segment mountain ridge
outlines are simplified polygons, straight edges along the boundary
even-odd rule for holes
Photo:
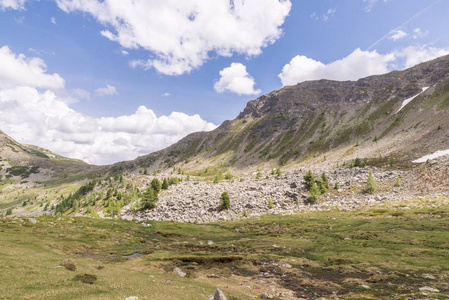
[[[401,71],[393,71],[387,74],[371,76],[354,81],[334,81],[324,79],[304,82],[291,86],[286,86],[250,101],[239,115],[233,120],[224,121],[218,128],[210,132],[199,132],[191,134],[165,149],[140,157],[133,161],[119,163],[115,165],[131,169],[143,167],[153,169],[163,169],[175,166],[182,166],[189,169],[201,169],[206,163],[195,165],[184,162],[196,160],[205,161],[209,164],[235,168],[257,168],[259,164],[284,165],[299,162],[320,156],[332,157],[333,163],[345,158],[344,152],[357,152],[364,157],[377,156],[382,152],[395,155],[406,161],[439,149],[434,145],[425,145],[437,138],[432,130],[442,128],[438,135],[447,136],[448,121],[444,118],[449,104],[447,98],[449,90],[449,56],[444,56]],[[398,112],[404,100],[419,95]],[[344,153],[337,156],[325,154],[339,149]],[[372,140],[384,140],[373,145]],[[430,87],[423,93],[422,87]],[[359,148],[351,150],[355,144]],[[449,143],[442,146],[449,148]],[[401,135],[406,139],[402,142]],[[353,156],[346,155],[348,159]]]

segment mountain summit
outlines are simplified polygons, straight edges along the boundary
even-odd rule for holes
[[[449,120],[447,116],[449,105],[449,56],[444,56],[403,71],[396,71],[383,75],[371,76],[355,81],[340,81],[322,80],[305,82],[292,86],[287,86],[251,101],[247,105],[237,118],[231,121],[226,121],[214,131],[194,133],[166,149],[141,157],[134,161],[127,163],[128,167],[146,167],[154,169],[162,169],[182,163],[185,168],[198,169],[206,165],[221,165],[233,168],[250,168],[260,164],[281,165],[304,162],[317,163],[322,161],[335,162],[356,157],[373,157],[394,155],[405,162],[438,150],[449,148]]]

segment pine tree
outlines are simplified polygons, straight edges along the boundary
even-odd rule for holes
[[[230,207],[230,198],[228,193],[227,192],[223,192],[221,195],[221,209],[224,210],[229,209]]]
[[[167,178],[164,178],[162,184],[161,188],[164,190],[167,190],[169,186],[169,182]]]
[[[312,186],[312,182],[314,184],[315,182],[312,171],[309,170],[304,177],[304,178],[306,185],[307,189],[310,191]]]
[[[368,178],[366,186],[366,192],[370,194],[373,194],[375,192],[376,188],[376,184],[375,179],[371,168],[369,171],[369,173]]]
[[[155,178],[154,178],[151,183],[151,186],[156,193],[159,193],[162,187],[162,184],[159,179]]]

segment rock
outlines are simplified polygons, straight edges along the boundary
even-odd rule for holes
[[[262,299],[273,299],[274,297],[268,293],[264,292],[261,296]]]
[[[436,280],[434,279],[436,279],[433,275],[429,274],[423,274],[423,276],[422,277],[426,279]]]
[[[181,277],[186,277],[184,276],[188,275],[179,268],[177,267],[172,271],[176,273]]]
[[[209,240],[207,243],[209,245],[213,245],[214,243],[214,242]]]
[[[360,286],[365,289],[370,289],[370,287],[368,285],[364,284]]]
[[[217,287],[213,300],[227,300],[227,299],[223,292],[218,288]]]
[[[292,188],[297,188],[297,183],[296,182],[292,182],[290,185],[290,188],[294,189]]]
[[[131,297],[127,297],[122,300],[138,300],[138,297],[134,296],[129,296]]]
[[[32,224],[37,224],[37,220],[33,218],[29,218],[28,221]]]
[[[419,291],[428,292],[438,293],[439,291],[439,290],[428,286],[424,286],[424,287],[419,288]]]

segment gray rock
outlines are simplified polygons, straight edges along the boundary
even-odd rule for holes
[[[184,276],[188,275],[179,268],[177,267],[172,271],[176,273],[181,277],[186,277]]]
[[[438,293],[439,291],[439,290],[428,286],[424,286],[424,287],[419,288],[419,290],[425,292],[429,292]]]
[[[218,288],[217,287],[213,300],[227,300],[227,299],[223,292]]]
[[[28,221],[32,224],[37,224],[37,220],[33,218],[29,218]]]
[[[134,296],[129,296],[131,297],[127,297],[122,300],[138,300],[138,297]]]

